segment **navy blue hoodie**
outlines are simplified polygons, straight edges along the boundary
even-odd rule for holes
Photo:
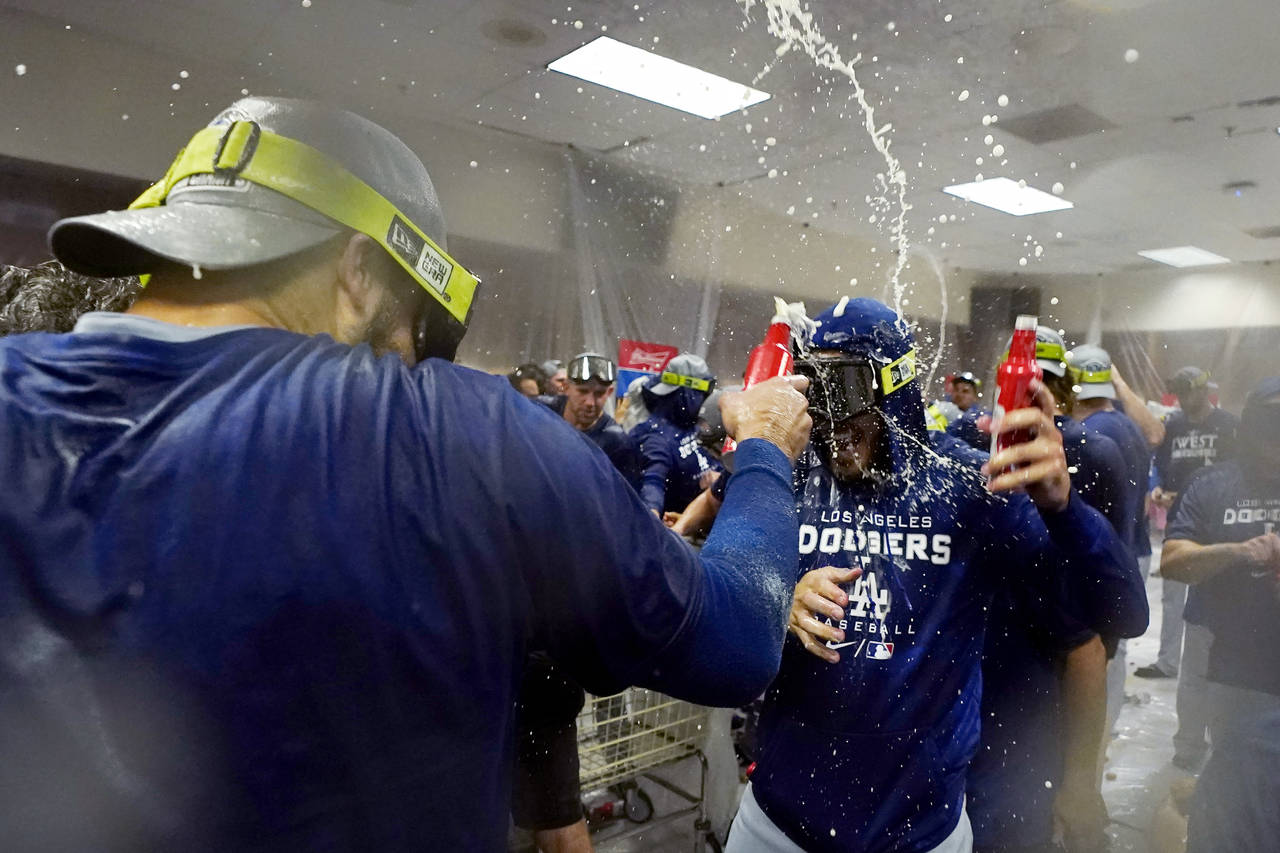
[[[810,448],[797,470],[800,574],[822,566],[861,567],[865,574],[850,584],[840,663],[831,665],[808,653],[789,635],[779,675],[768,692],[760,725],[762,752],[751,784],[763,812],[796,843],[810,851],[928,851],[956,827],[964,800],[966,768],[979,740],[980,658],[986,610],[996,587],[1007,584],[1054,585],[1079,565],[1108,564],[1119,574],[1133,560],[1108,523],[1073,493],[1065,510],[1042,516],[1025,496],[992,497],[966,454],[960,459],[934,452],[928,435],[909,333],[891,310],[872,300],[856,298],[820,315],[813,346],[865,356],[875,365],[883,387],[898,386],[882,399],[894,475],[879,484],[838,482]],[[1115,588],[1089,583],[1078,590],[1122,634],[1145,622],[1145,613],[1132,613]]]
[[[513,392],[504,379],[433,360],[410,370],[395,357],[275,329],[198,330],[117,315],[88,315],[70,335],[22,335],[0,340],[0,747],[0,820],[6,849],[239,851],[252,850],[501,851],[505,845],[515,697],[527,646],[536,641],[578,682],[601,694],[635,682],[702,703],[740,704],[759,694],[776,672],[795,562],[790,463],[776,446],[744,440],[719,519],[699,556],[655,519],[601,453],[583,451],[583,438],[560,417]],[[584,535],[545,536],[550,527]]]
[[[658,396],[645,393],[645,402],[652,416],[632,430],[631,434],[639,446],[643,465],[640,493],[645,505],[660,514],[666,511],[681,512],[703,491],[700,478],[709,471],[723,472],[723,465],[704,450],[698,439],[697,416],[707,394],[690,388],[681,387],[669,394]]]

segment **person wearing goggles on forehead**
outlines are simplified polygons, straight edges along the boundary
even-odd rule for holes
[[[290,850],[504,850],[514,748],[513,710],[528,648],[542,648],[575,681],[604,696],[634,683],[701,704],[737,705],[759,694],[777,671],[789,583],[794,574],[791,466],[809,435],[802,379],[770,381],[727,399],[722,411],[741,448],[721,517],[700,555],[663,527],[620,475],[559,416],[511,391],[505,379],[450,364],[470,317],[478,281],[447,253],[442,209],[422,161],[388,130],[342,109],[287,98],[242,98],[194,135],[164,176],[128,209],[59,221],[49,234],[53,252],[72,270],[91,275],[149,274],[150,281],[128,313],[86,313],[70,333],[18,335],[0,339],[0,542],[0,833],[8,850],[180,851]]]
[[[593,353],[582,353],[571,360],[565,369],[567,392],[546,401],[548,406],[588,439],[600,448],[619,471],[634,488],[639,488],[642,464],[639,451],[633,438],[616,423],[605,411],[605,404],[614,392],[616,376],[615,364],[604,356]]]
[[[844,299],[818,316],[808,351],[797,353],[796,371],[810,379],[811,444],[796,466],[799,568],[781,671],[767,693],[759,727],[760,755],[727,843],[730,853],[803,850],[812,853],[909,853],[967,851],[973,842],[965,807],[966,768],[978,745],[980,665],[986,611],[997,588],[1021,584],[1055,594],[1060,584],[1089,569],[1078,591],[1120,631],[1142,631],[1147,613],[1114,603],[1127,601],[1132,559],[1110,525],[1072,491],[1049,396],[1039,386],[1036,406],[1006,414],[1002,430],[1031,429],[1033,440],[1004,450],[988,462],[989,483],[973,465],[978,453],[944,436],[937,453],[928,433],[912,337],[896,313],[872,299]]]
[[[680,513],[721,475],[725,468],[699,444],[697,424],[700,409],[715,385],[715,379],[705,361],[696,355],[681,353],[670,360],[662,372],[647,381],[641,396],[650,417],[632,430],[640,448],[643,470],[640,493],[645,505],[660,518],[666,513]]]

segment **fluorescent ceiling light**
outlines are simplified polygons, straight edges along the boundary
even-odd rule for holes
[[[971,183],[949,186],[943,190],[948,194],[1010,214],[1020,216],[1074,208],[1074,203],[1007,178],[1001,177]]]
[[[1148,259],[1179,268],[1214,265],[1227,263],[1231,263],[1231,259],[1210,252],[1193,246],[1180,246],[1161,249],[1141,251],[1137,253]]]
[[[549,69],[709,119],[717,118],[768,99],[769,94],[606,36],[602,36],[548,64]]]

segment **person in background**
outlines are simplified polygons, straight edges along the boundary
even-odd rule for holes
[[[1213,639],[1200,614],[1200,595],[1176,580],[1162,577],[1162,625],[1158,660],[1135,671],[1136,676],[1146,678],[1178,678],[1177,697],[1178,728],[1174,738],[1174,765],[1192,774],[1200,769],[1208,750],[1209,702],[1208,684],[1205,678]],[[1232,414],[1211,404],[1209,371],[1190,366],[1180,369],[1170,381],[1169,388],[1177,397],[1180,408],[1166,419],[1164,437],[1153,460],[1156,484],[1152,492],[1152,502],[1173,514],[1180,494],[1197,471],[1224,460],[1231,454],[1239,422]]]
[[[976,449],[986,452],[990,449],[990,435],[979,427],[980,419],[989,418],[992,413],[979,405],[981,382],[971,371],[965,371],[951,378],[951,400],[960,411],[960,417],[951,419],[945,429],[947,433]]]
[[[795,590],[782,669],[767,694],[759,725],[760,756],[725,848],[732,853],[803,850],[812,853],[914,853],[967,850],[973,839],[965,810],[966,769],[979,743],[982,639],[992,595],[1008,585],[1027,584],[1047,595],[1067,592],[1111,634],[1141,633],[1148,615],[1132,559],[1111,526],[1072,489],[1060,434],[1052,420],[1052,401],[1042,386],[1036,386],[1036,406],[1008,413],[1001,428],[1033,430],[1034,440],[1008,448],[988,462],[989,485],[974,465],[977,453],[950,438],[939,446],[961,448],[961,458],[936,453],[926,428],[913,341],[901,317],[874,299],[844,299],[817,317],[809,357],[796,359],[796,372],[809,377],[814,436],[797,467],[796,492],[802,577]]]
[[[1280,839],[1280,652],[1280,540],[1275,531],[1280,519],[1280,376],[1262,380],[1247,398],[1232,459],[1196,472],[1182,487],[1181,495],[1169,522],[1161,560],[1161,573],[1202,593],[1202,623],[1213,637],[1207,673],[1212,711],[1209,715],[1212,749],[1196,786],[1189,818],[1187,853],[1272,853]]]
[[[645,376],[639,376],[632,380],[625,391],[615,411],[614,417],[621,427],[629,433],[649,418],[649,412],[643,398],[643,392],[651,377]]]
[[[1122,378],[1106,350],[1094,345],[1081,345],[1068,352],[1069,363],[1078,388],[1074,415],[1089,431],[1106,436],[1118,445],[1125,462],[1125,484],[1131,495],[1130,513],[1134,521],[1131,545],[1144,581],[1149,573],[1152,552],[1146,507],[1148,481],[1152,457],[1152,438],[1162,441],[1164,428]],[[1108,665],[1107,734],[1113,731],[1123,702],[1126,667],[1126,642],[1121,640],[1115,656]],[[1123,411],[1117,408],[1117,402],[1124,407]],[[1132,411],[1137,419],[1129,416]]]
[[[569,381],[564,363],[557,359],[550,359],[541,363],[540,368],[546,378],[541,391],[542,395],[554,396],[568,393],[569,387]]]
[[[0,265],[0,336],[29,332],[70,332],[78,318],[89,311],[123,311],[131,305],[141,291],[141,284],[136,276],[109,278],[86,276],[73,272],[54,259],[29,267]]]
[[[516,367],[511,373],[507,374],[507,378],[511,386],[524,396],[533,399],[543,395],[543,389],[546,383],[546,376],[538,365],[533,363],[525,363]]]
[[[640,493],[645,504],[660,518],[667,512],[680,513],[723,472],[723,466],[700,446],[698,435],[698,415],[705,400],[714,387],[715,379],[703,358],[692,354],[682,353],[672,358],[662,373],[647,379],[642,396],[650,417],[632,430],[632,435],[639,445],[643,467]]]
[[[606,357],[595,353],[584,352],[571,359],[566,369],[567,391],[561,395],[545,399],[547,405],[587,438],[599,447],[633,487],[640,488],[641,460],[634,439],[605,412],[605,405],[615,389],[616,371],[614,363]]]
[[[422,162],[388,130],[346,111],[286,98],[244,98],[218,114],[131,209],[58,221],[49,236],[56,257],[81,274],[152,277],[127,314],[88,312],[67,335],[11,335],[0,340],[0,463],[7,475],[0,505],[0,822],[6,848],[77,850],[501,850],[506,832],[516,695],[529,643],[539,643],[579,684],[610,693],[634,682],[697,703],[737,705],[758,694],[777,672],[789,582],[795,572],[791,461],[808,440],[803,378],[767,382],[725,400],[726,427],[739,440],[738,469],[715,529],[699,555],[664,528],[607,461],[551,411],[509,392],[503,380],[449,364],[468,324],[476,280],[447,255],[441,207]],[[592,531],[592,542],[545,535],[548,527]]]
[[[1070,853],[1091,853],[1105,849],[1108,816],[1101,794],[1097,763],[1105,734],[1107,661],[1119,639],[1107,617],[1109,607],[1092,606],[1066,586],[1053,594],[1022,584],[1004,584],[995,592],[983,647],[982,729],[979,749],[969,767],[967,808],[973,824],[975,850],[981,853],[1023,853],[1056,851],[1055,836],[1062,836]],[[1144,488],[1126,483],[1122,452],[1110,438],[1088,431],[1070,416],[1076,401],[1075,383],[1068,368],[1063,340],[1052,328],[1037,327],[1036,356],[1057,411],[1053,419],[1062,436],[1064,454],[1073,485],[1085,502],[1104,515],[1126,545],[1132,530],[1132,505]],[[1133,564],[1122,587],[1125,607],[1146,613],[1145,593],[1137,567]]]

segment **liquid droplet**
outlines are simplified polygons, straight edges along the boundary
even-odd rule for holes
[[[1008,106],[1009,102],[1009,98],[1006,94],[1002,94],[998,97],[997,102],[1000,107],[1004,107]]]
[[[998,157],[1002,156],[1005,152],[1005,148],[1002,144],[998,144],[993,147],[992,151],[992,155]]]
[[[962,91],[958,97],[958,101],[962,102],[966,101],[970,97],[970,93],[967,89]]]
[[[1061,195],[1065,188],[1063,183],[1059,182],[1055,182],[1051,188],[1052,193],[1056,195]]]
[[[193,264],[191,270],[192,268],[192,278],[198,280],[202,279],[202,270],[199,264]]]
[[[24,76],[27,71],[27,66],[24,64],[17,64],[15,67],[15,74],[18,76]]]
[[[1125,62],[1129,64],[1136,63],[1140,57],[1139,53],[1136,49],[1130,48],[1125,51],[1124,58]]]

